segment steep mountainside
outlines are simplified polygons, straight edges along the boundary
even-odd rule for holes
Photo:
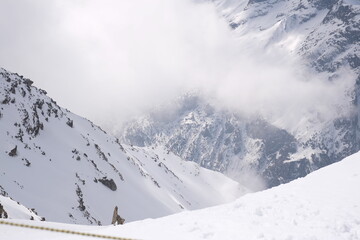
[[[107,134],[93,123],[58,106],[44,91],[32,86],[32,81],[16,74],[0,69],[0,145],[0,195],[8,196],[35,210],[48,220],[72,223],[93,224],[110,224],[113,210],[116,204],[119,208],[119,213],[127,222],[152,217],[158,217],[189,209],[195,209],[213,205],[232,200],[246,191],[243,187],[219,173],[204,169],[191,162],[185,162],[173,154],[161,149],[141,148],[123,145],[115,138]]]
[[[237,180],[248,180],[248,174],[261,176],[268,188],[303,176],[317,169],[342,159],[360,149],[359,130],[359,112],[358,108],[360,73],[360,2],[356,0],[307,0],[303,1],[285,0],[262,1],[256,0],[212,0],[220,13],[227,19],[243,46],[255,47],[264,51],[274,48],[284,51],[291,55],[299,57],[311,68],[325,76],[331,81],[346,71],[355,84],[348,94],[356,111],[346,116],[333,116],[333,119],[324,121],[313,116],[309,116],[306,125],[300,120],[296,129],[288,129],[284,126],[268,122],[261,117],[249,119],[230,112],[215,109],[199,96],[184,96],[176,103],[177,109],[168,118],[158,117],[168,114],[166,107],[129,124],[125,128],[122,139],[128,143],[140,146],[165,145],[176,154],[187,160],[198,162],[202,166],[225,173]]]

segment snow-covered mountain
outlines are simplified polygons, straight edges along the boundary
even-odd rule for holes
[[[301,144],[296,138],[286,131],[267,123],[266,120],[241,117],[228,111],[219,111],[197,96],[187,95],[172,104],[172,107],[177,104],[177,108],[170,117],[168,114],[164,120],[162,112],[168,112],[162,108],[150,115],[129,124],[125,130],[123,140],[135,145],[140,146],[165,145],[168,149],[184,159],[196,162],[204,167],[222,172],[256,190],[277,185],[301,177],[318,168],[317,162],[310,162],[303,158],[307,157],[298,153]]]
[[[233,200],[248,190],[219,173],[204,169],[192,162],[185,162],[173,154],[161,148],[140,148],[120,144],[118,139],[107,134],[93,123],[58,106],[55,101],[47,96],[45,91],[34,87],[32,81],[19,75],[0,69],[0,195],[9,197],[32,209],[47,220],[70,223],[93,224],[110,224],[114,206],[119,206],[119,214],[128,222],[140,219],[158,217],[186,210],[206,207]],[[0,198],[2,204],[5,198]]]
[[[187,160],[194,161],[207,168],[222,172],[237,180],[243,181],[249,178],[249,171],[263,179],[267,187],[275,186],[303,176],[319,168],[338,161],[360,149],[359,130],[359,113],[360,51],[360,2],[356,0],[307,0],[301,1],[285,0],[260,1],[256,0],[212,0],[220,14],[228,21],[242,46],[256,46],[259,50],[280,49],[288,54],[299,58],[314,71],[326,77],[330,81],[347,71],[355,84],[349,91],[349,98],[356,110],[345,116],[336,115],[325,121],[313,116],[308,116],[305,125],[300,118],[297,128],[288,129],[280,123],[270,122],[261,117],[250,118],[237,115],[232,112],[213,107],[200,96],[191,94],[182,97],[176,102],[177,108],[171,112],[165,107],[126,125],[122,138],[125,142],[139,146],[164,145],[176,154]]]
[[[87,232],[136,239],[152,239],[156,240],[169,239],[219,239],[223,240],[244,239],[248,240],[257,239],[269,240],[273,239],[286,240],[319,240],[323,239],[360,240],[360,191],[358,190],[360,182],[360,153],[356,153],[340,162],[331,165],[312,173],[305,177],[277,187],[260,192],[248,194],[231,203],[205,209],[181,213],[157,219],[151,219],[134,222],[120,226],[83,226],[44,222],[34,222],[14,220],[11,222],[16,222],[82,232]],[[63,239],[70,236],[60,233],[54,233],[0,225],[0,233],[6,233],[7,240],[26,239]],[[83,236],[71,235],[71,239],[83,239]]]

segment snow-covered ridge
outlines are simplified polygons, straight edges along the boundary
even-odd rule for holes
[[[55,101],[47,96],[45,91],[35,88],[32,81],[21,76],[1,69],[0,74],[0,136],[0,191],[2,196],[9,196],[30,208],[34,208],[39,214],[47,220],[71,223],[92,224],[109,224],[115,206],[119,206],[119,213],[127,222],[152,217],[159,217],[181,211],[196,209],[230,201],[247,191],[237,183],[218,173],[204,169],[191,162],[186,162],[162,149],[140,148],[120,144],[119,140],[109,135],[93,123],[58,106]]]

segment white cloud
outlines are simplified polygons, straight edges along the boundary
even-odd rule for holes
[[[33,79],[36,85],[47,90],[49,94],[63,106],[100,124],[107,125],[120,122],[155,105],[164,103],[183,92],[196,89],[203,91],[220,105],[247,114],[255,114],[260,113],[276,122],[295,124],[305,111],[318,111],[324,114],[334,111],[333,106],[348,101],[342,93],[350,86],[348,81],[335,81],[331,84],[319,77],[315,77],[299,66],[299,62],[276,50],[264,53],[254,45],[249,45],[237,40],[225,21],[219,17],[211,4],[195,3],[189,0],[144,0],[128,1],[106,0],[49,1],[43,0],[18,2],[6,0],[1,3],[3,12],[0,16],[0,26],[2,30],[2,36],[0,40],[0,65]]]

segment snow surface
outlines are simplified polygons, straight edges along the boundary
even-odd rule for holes
[[[232,239],[273,239],[293,240],[297,239],[308,240],[339,239],[356,240],[360,239],[360,193],[359,189],[360,181],[360,151],[342,161],[323,168],[293,182],[260,192],[248,194],[229,204],[193,211],[185,212],[157,219],[149,219],[118,226],[91,227],[42,222],[32,223],[38,225],[123,237],[129,237],[139,239],[152,239],[156,240],[167,239]],[[34,239],[38,240],[45,239],[84,239],[84,237],[68,236],[56,233],[51,233],[5,226],[0,225],[0,232],[6,240],[25,239]],[[33,222],[21,220],[15,222],[28,223]]]
[[[39,221],[42,219],[36,213],[17,202],[8,197],[5,197],[0,195],[0,204],[2,205],[8,216],[8,219],[26,219],[28,220],[32,218],[35,220]]]

